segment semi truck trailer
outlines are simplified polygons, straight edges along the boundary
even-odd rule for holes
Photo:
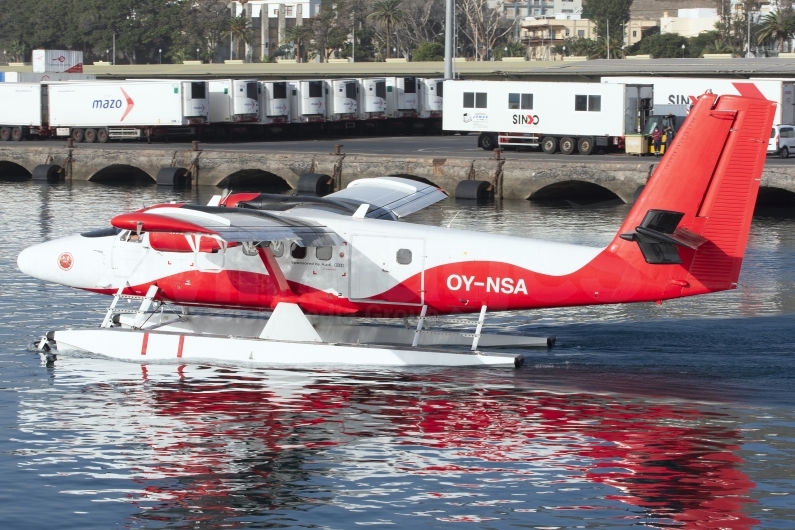
[[[449,80],[444,82],[444,96],[443,129],[448,132],[479,133],[478,145],[489,151],[497,147],[516,146],[540,147],[546,154],[556,152],[590,154],[596,150],[624,149],[624,135],[642,132],[651,114],[653,87],[648,84],[629,85],[621,84],[502,81],[461,81]]]

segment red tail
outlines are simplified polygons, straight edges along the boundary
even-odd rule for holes
[[[609,250],[657,280],[663,289],[663,298],[692,295],[735,288],[739,275],[765,160],[768,138],[774,117],[775,103],[759,98],[706,94],[701,96],[625,221]]]

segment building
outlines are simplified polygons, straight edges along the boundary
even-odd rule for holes
[[[688,38],[696,36],[701,33],[715,30],[715,25],[719,20],[716,8],[694,8],[692,9],[679,9],[675,17],[669,16],[668,12],[664,12],[663,16],[660,20],[660,29],[661,33],[675,33]]]
[[[552,48],[559,45],[564,45],[566,39],[572,38],[597,39],[596,24],[588,19],[584,19],[578,14],[559,14],[554,16],[537,18],[533,17],[527,18],[522,21],[522,42],[528,46],[528,54],[531,60],[560,60],[562,56],[555,54]],[[643,20],[631,20],[624,26],[624,40],[625,46],[629,46],[639,41],[642,37],[644,32],[657,25],[657,21]]]
[[[249,0],[245,2],[235,1],[229,3],[232,12],[237,16],[244,14],[250,18],[257,38],[253,46],[245,46],[245,60],[256,62],[267,59],[281,47],[285,48],[292,45],[285,37],[286,30],[297,25],[302,25],[304,20],[316,16],[320,8],[321,0],[296,0],[292,1],[276,0]]]
[[[503,14],[508,18],[518,18],[546,16],[551,16],[559,14],[578,14],[582,12],[582,0],[506,0],[503,4]]]

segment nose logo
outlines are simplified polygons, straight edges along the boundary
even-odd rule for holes
[[[66,252],[59,255],[58,260],[58,264],[60,268],[66,271],[70,270],[73,265],[73,257],[70,253]]]

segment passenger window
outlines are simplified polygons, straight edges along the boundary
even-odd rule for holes
[[[601,96],[588,96],[588,111],[597,112],[601,112]]]
[[[587,111],[587,103],[588,97],[584,95],[575,95],[575,111]]]
[[[781,131],[781,137],[784,138],[795,138],[795,129],[791,128],[782,128]]]
[[[476,108],[487,108],[487,93],[476,93]]]
[[[463,107],[466,108],[474,108],[475,100],[475,94],[472,92],[465,92],[463,95]]]
[[[521,109],[533,109],[533,94],[521,94]]]
[[[332,256],[332,246],[325,246],[321,247],[316,247],[316,255],[317,259],[324,261],[330,260]]]
[[[280,241],[272,241],[270,244],[270,248],[272,253],[275,257],[279,257],[283,256],[284,252],[284,242]]]
[[[396,260],[398,264],[405,265],[411,264],[412,260],[412,254],[411,250],[407,249],[399,249],[396,254]]]
[[[307,247],[302,247],[296,244],[297,243],[292,243],[291,248],[291,256],[295,259],[305,259],[307,255]]]
[[[770,139],[773,139],[775,136],[776,132],[775,128],[772,128],[771,131]]]
[[[520,94],[518,93],[509,93],[509,97],[508,106],[509,109],[519,109],[520,107]]]

